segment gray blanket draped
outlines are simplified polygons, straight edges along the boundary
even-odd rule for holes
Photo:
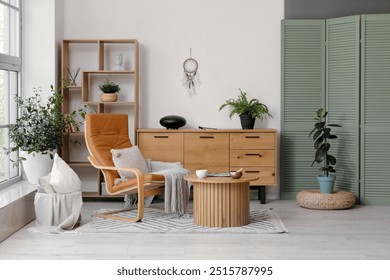
[[[171,163],[155,161],[151,161],[151,173],[156,174],[160,174],[165,176],[165,186],[164,201],[165,213],[172,213],[181,215],[187,213],[187,208],[189,200],[190,194],[190,183],[184,180],[184,176],[185,176],[191,173],[188,170],[181,167],[181,164],[177,163]]]
[[[191,184],[184,180],[184,176],[190,174],[190,171],[182,167],[181,163],[178,162],[176,163],[153,161],[148,160],[148,164],[150,168],[152,174],[159,174],[165,176],[164,207],[165,213],[171,213],[181,215],[187,213],[187,209],[190,195],[190,188]],[[126,195],[125,198],[126,206],[134,204],[136,195]]]

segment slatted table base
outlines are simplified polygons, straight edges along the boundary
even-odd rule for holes
[[[249,224],[250,200],[250,189],[249,182],[239,182],[235,183],[233,181],[221,183],[213,182],[194,182],[194,223],[198,225],[210,227],[236,227]]]

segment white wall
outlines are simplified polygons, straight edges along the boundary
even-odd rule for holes
[[[64,5],[64,38],[94,38],[136,38],[140,43],[140,128],[161,128],[159,121],[161,117],[173,114],[183,116],[187,121],[186,128],[196,128],[200,125],[221,128],[241,128],[238,115],[229,120],[227,108],[220,112],[219,107],[226,99],[238,97],[238,87],[247,92],[249,97],[258,99],[268,105],[274,118],[263,122],[257,120],[256,128],[280,128],[280,22],[284,15],[284,0],[163,0],[65,0]],[[192,51],[192,57],[198,61],[201,84],[195,96],[190,96],[182,85],[183,63],[190,55],[190,47]],[[279,188],[267,188],[269,198],[278,197]]]
[[[22,1],[23,7],[23,17],[22,30],[23,34],[22,51],[23,66],[22,71],[22,94],[25,96],[31,96],[34,87],[41,87],[45,92],[49,92],[50,85],[55,83],[56,79],[56,67],[55,54],[57,49],[55,42],[55,12],[54,14],[55,1],[51,0],[36,0],[34,1]]]
[[[67,0],[64,4],[64,38],[137,38],[141,45],[141,57],[140,61],[141,71],[141,105],[140,126],[146,128],[159,128],[159,118],[173,113],[187,118],[187,128],[195,128],[200,125],[222,128],[240,128],[238,116],[229,121],[227,110],[219,113],[218,108],[226,99],[237,96],[239,88],[248,92],[248,96],[258,98],[269,106],[275,118],[264,123],[258,122],[257,127],[268,127],[279,128],[280,104],[280,21],[283,17],[284,9],[284,0],[199,0],[195,1],[183,0]],[[196,96],[189,96],[181,83],[183,72],[182,64],[189,54],[192,47],[192,57],[198,61],[201,83]]]
[[[180,115],[186,118],[187,122],[186,128],[195,128],[200,125],[221,128],[240,128],[239,118],[235,116],[231,121],[228,116],[228,110],[218,111],[219,106],[227,99],[237,97],[239,88],[247,92],[250,98],[256,98],[268,105],[274,118],[263,122],[257,121],[256,128],[280,128],[280,22],[284,15],[284,0],[279,0],[142,0],[34,0],[24,1],[24,72],[23,89],[28,94],[34,86],[41,86],[46,89],[57,81],[59,65],[58,56],[60,39],[105,38],[136,38],[141,44],[140,61],[141,74],[140,79],[140,128],[161,128],[159,121],[161,117],[172,114]],[[182,84],[183,71],[182,64],[189,56],[189,49],[192,48],[192,57],[198,61],[201,84],[195,96],[189,96]],[[278,197],[279,188],[268,188],[269,197]]]

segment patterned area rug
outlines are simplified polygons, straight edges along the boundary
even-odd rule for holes
[[[240,227],[230,227],[226,228],[210,227],[204,227],[193,224],[192,211],[182,217],[178,217],[172,214],[167,214],[161,211],[153,210],[146,208],[142,222],[132,223],[95,217],[84,223],[79,227],[75,229],[75,233],[151,233],[250,233],[254,234],[265,233],[287,233],[288,231],[279,217],[273,209],[252,210],[250,213],[250,224]],[[126,211],[116,215],[126,217],[135,217],[135,211]]]

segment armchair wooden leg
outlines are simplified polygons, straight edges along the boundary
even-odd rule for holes
[[[112,219],[121,221],[132,222],[138,222],[142,220],[143,216],[143,209],[141,214],[138,208],[126,208],[128,209],[123,209],[115,210],[107,212],[96,214],[95,213],[94,217],[98,217],[108,219]],[[114,214],[126,211],[136,210],[134,209],[138,209],[137,217],[135,218],[128,218],[112,215]]]

